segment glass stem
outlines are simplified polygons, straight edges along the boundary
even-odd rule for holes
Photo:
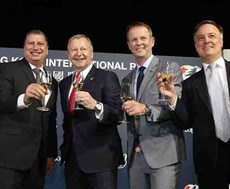
[[[124,109],[123,112],[123,119],[126,123],[126,113]]]

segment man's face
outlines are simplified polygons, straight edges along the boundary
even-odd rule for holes
[[[194,37],[195,47],[198,54],[203,60],[204,62],[209,63],[205,61],[214,61],[220,57],[222,52],[223,42],[223,36],[218,29],[214,25],[210,24],[204,24],[198,29]]]
[[[69,59],[74,66],[77,71],[81,71],[85,69],[92,63],[93,55],[93,50],[90,44],[87,40],[87,39],[83,37],[78,39],[73,39],[73,40],[69,42],[68,47],[68,55]]]
[[[152,53],[152,47],[153,47],[155,42],[155,38],[151,36],[151,35],[146,27],[138,26],[129,30],[127,37],[127,43],[130,50],[136,58],[148,58]]]
[[[28,62],[29,62],[37,67],[41,67],[45,61],[48,55],[48,44],[44,36],[43,35],[35,34],[29,34],[26,38],[24,45],[24,55]]]

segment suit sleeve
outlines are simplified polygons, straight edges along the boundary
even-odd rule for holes
[[[120,91],[121,89],[119,80],[116,74],[112,72],[108,72],[105,79],[104,80],[104,85],[102,93],[102,102],[104,106],[104,115],[102,121],[101,119],[101,123],[106,123],[104,124],[113,123],[117,123],[121,115],[122,109],[121,110],[122,103],[120,99]]]

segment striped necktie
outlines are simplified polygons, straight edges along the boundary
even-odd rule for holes
[[[41,83],[41,74],[40,76],[41,70],[37,68],[34,68],[33,71],[35,73],[36,83]]]

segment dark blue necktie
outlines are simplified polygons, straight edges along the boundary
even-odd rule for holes
[[[136,92],[136,96],[138,96],[139,89],[142,81],[144,77],[144,73],[145,67],[143,66],[142,65],[139,69],[139,74],[137,79]]]

